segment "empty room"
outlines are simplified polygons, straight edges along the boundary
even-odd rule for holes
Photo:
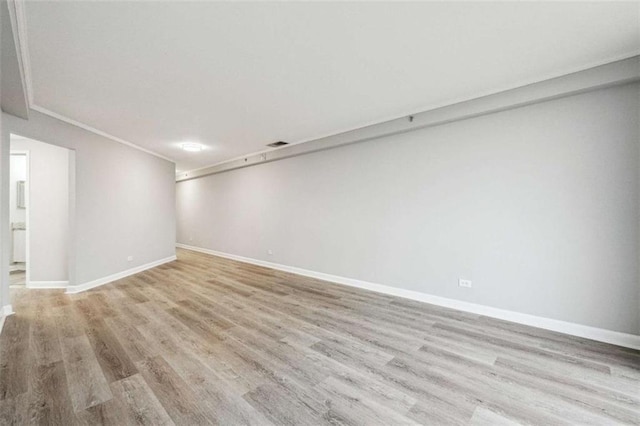
[[[0,425],[640,425],[640,2],[365,2],[63,1],[0,0]]]

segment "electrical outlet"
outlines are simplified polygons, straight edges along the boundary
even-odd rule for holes
[[[472,281],[463,279],[459,279],[459,287],[472,288]]]
[[[128,263],[129,262],[133,261],[133,256],[128,256],[127,259]]]
[[[193,241],[193,236],[190,236],[189,239],[189,241]]]
[[[268,250],[267,251],[268,256],[269,255],[273,255],[273,251],[270,249]]]

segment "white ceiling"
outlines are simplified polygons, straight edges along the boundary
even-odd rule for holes
[[[278,140],[300,142],[543,79],[634,54],[640,50],[640,3],[249,3],[117,2],[27,2],[26,15],[34,104],[174,159],[178,170],[193,169],[264,149],[266,144]],[[184,153],[177,147],[180,141],[199,141],[208,148],[200,153]]]

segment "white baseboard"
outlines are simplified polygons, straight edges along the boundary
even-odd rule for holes
[[[6,318],[11,315],[15,313],[14,312],[11,305],[6,305],[1,308],[0,325],[0,332],[1,334]]]
[[[309,277],[386,294],[468,312],[530,326],[626,347],[640,350],[640,336],[563,321],[486,306],[399,288],[304,269],[245,257],[193,246],[177,243],[176,247],[208,254]]]
[[[26,288],[33,289],[58,289],[67,288],[68,284],[68,281],[30,281],[26,284]]]
[[[169,262],[176,260],[176,255],[172,256],[142,265],[114,274],[95,280],[81,284],[67,287],[66,294],[73,294],[88,290],[126,277]]]

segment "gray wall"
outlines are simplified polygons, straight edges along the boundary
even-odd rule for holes
[[[68,281],[69,196],[69,150],[53,145],[27,139],[11,140],[11,151],[29,151],[28,183],[29,193],[28,219],[30,256],[28,268],[30,272],[29,281]]]
[[[78,285],[154,261],[175,255],[175,168],[173,163],[105,138],[32,110],[28,121],[6,114],[2,114],[2,152],[8,152],[9,133],[13,133],[29,138],[75,150],[75,168],[70,169],[75,175],[75,218],[71,219],[75,226],[76,265],[70,277],[72,284]],[[7,160],[3,155],[1,167],[3,182],[8,182]],[[3,250],[9,250],[3,238]],[[127,261],[128,256],[134,256],[132,263]],[[4,213],[2,219],[9,220]]]
[[[11,20],[9,14],[9,5],[7,1],[0,1],[0,40],[2,40],[0,51],[0,90],[2,94],[0,101],[0,105],[3,111],[24,118],[28,117],[28,111],[27,98],[22,83],[23,82],[18,61],[18,54],[15,48],[15,40],[11,24]]]
[[[177,183],[177,230],[180,243],[500,308],[623,332],[639,334],[640,182],[639,86],[635,84],[606,89],[395,136]],[[473,289],[458,288],[458,277],[473,280]]]

